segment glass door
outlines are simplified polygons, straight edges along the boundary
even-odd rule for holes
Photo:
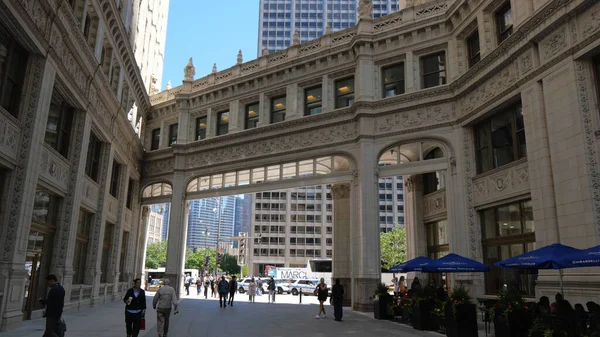
[[[38,288],[40,281],[39,279],[40,275],[41,257],[39,253],[28,253],[26,259],[25,268],[27,272],[27,278],[25,281],[25,288],[23,305],[23,309],[24,319],[27,320],[31,319],[31,312],[35,309],[39,309],[40,305],[36,298],[38,293]]]

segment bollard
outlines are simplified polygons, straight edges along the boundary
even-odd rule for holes
[[[302,304],[302,292],[300,289],[299,294],[299,303]]]

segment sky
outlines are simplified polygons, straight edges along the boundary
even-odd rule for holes
[[[165,57],[161,89],[165,89],[167,81],[171,81],[173,88],[182,84],[184,69],[190,57],[192,57],[196,72],[195,79],[201,78],[211,73],[214,62],[219,72],[236,64],[238,50],[242,50],[244,62],[256,59],[258,36],[259,0],[170,0]]]

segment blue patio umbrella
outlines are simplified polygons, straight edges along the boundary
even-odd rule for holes
[[[439,259],[435,260],[430,264],[428,264],[424,270],[426,272],[444,272],[448,273],[467,272],[489,272],[490,268],[486,265],[474,260],[455,254],[451,253]]]
[[[560,264],[564,266],[564,268],[590,267],[593,266],[600,266],[600,245],[591,248],[571,253],[560,258]]]
[[[415,271],[422,272],[426,266],[435,261],[426,257],[420,256],[416,258],[397,265],[390,268],[389,272],[398,272],[402,273]]]
[[[566,265],[562,260],[564,256],[580,252],[580,250],[575,248],[557,243],[556,243],[510,258],[503,261],[497,262],[493,265],[516,269],[559,269],[559,281],[561,289],[561,293],[563,293],[562,270]]]

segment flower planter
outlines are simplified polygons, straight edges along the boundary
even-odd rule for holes
[[[402,306],[402,319],[403,323],[407,324],[411,322],[412,320],[412,310],[410,306]]]
[[[394,315],[390,315],[390,313],[388,313],[388,308],[391,305],[393,298],[392,296],[386,294],[384,295],[380,295],[378,299],[374,301],[374,318],[377,319],[383,320],[384,319],[392,319]]]
[[[432,326],[432,321],[431,317],[435,306],[433,301],[425,300],[419,300],[417,304],[413,307],[412,318],[412,324],[414,329],[421,330],[437,330],[437,327]]]
[[[446,302],[445,307],[446,337],[478,337],[478,331],[476,307],[475,304],[458,304],[455,306],[456,312],[454,312],[452,302]],[[500,334],[495,336],[505,336]]]
[[[505,309],[500,309],[500,308],[496,310],[494,320],[494,331],[496,336],[519,337],[529,337],[529,331],[532,325],[533,318],[531,311],[519,310],[513,310],[508,313],[508,321],[506,320]]]

